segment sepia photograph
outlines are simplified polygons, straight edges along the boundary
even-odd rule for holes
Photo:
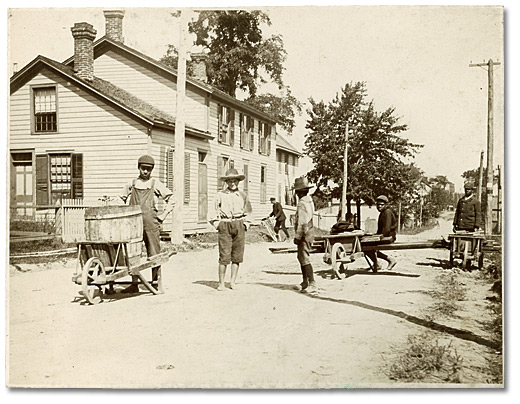
[[[506,71],[505,36],[508,8],[503,3],[480,5],[382,5],[259,3],[110,3],[86,7],[49,6],[43,3],[26,7],[22,2],[7,7],[7,38],[5,243],[5,383],[7,389],[188,389],[233,390],[465,389],[506,390],[506,323],[505,206]]]

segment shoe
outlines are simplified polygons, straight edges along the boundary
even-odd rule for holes
[[[121,291],[121,293],[138,293],[139,291],[139,286],[136,284],[131,284],[131,285]]]
[[[219,286],[217,288],[218,291],[224,291],[225,289],[225,285],[223,284],[219,284]]]
[[[307,282],[303,282],[300,284],[301,288],[300,290],[303,294],[305,292],[309,285]]]
[[[386,269],[386,270],[390,271],[391,270],[397,265],[397,261],[394,259],[390,259],[389,263]]]
[[[307,293],[314,293],[318,292],[318,289],[315,283],[312,282],[311,285],[310,283],[306,290]]]

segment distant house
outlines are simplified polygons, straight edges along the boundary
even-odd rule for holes
[[[143,154],[151,154],[157,162],[153,175],[173,189],[173,168],[177,83],[177,71],[123,44],[122,22],[124,11],[105,11],[106,35],[95,42],[96,31],[89,23],[78,23],[71,29],[74,40],[74,55],[62,63],[39,56],[11,77],[9,115],[10,183],[10,211],[13,216],[34,216],[52,214],[56,203],[63,199],[78,199],[85,205],[96,204],[103,198],[116,198],[123,184],[137,175],[137,158]],[[229,167],[235,167],[247,177],[240,185],[251,199],[255,219],[260,219],[270,212],[269,195],[275,195],[278,179],[276,153],[291,147],[282,139],[282,147],[277,144],[276,123],[273,118],[205,83],[205,68],[203,55],[191,55],[196,62],[195,77],[188,77],[186,87],[186,120],[184,165],[185,171],[183,201],[183,229],[185,233],[205,231],[211,229],[207,222],[208,205],[222,184],[218,179]],[[166,231],[171,230],[172,220],[171,214],[163,225]],[[295,149],[287,151],[293,156],[299,154]]]

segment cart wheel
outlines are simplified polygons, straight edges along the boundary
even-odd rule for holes
[[[341,259],[343,259],[345,255],[345,250],[342,244],[340,243],[335,243],[332,248],[331,253],[332,275],[332,279],[336,278],[341,279],[341,277],[339,273],[340,268],[344,267],[343,266],[343,262],[342,264]]]
[[[449,260],[450,268],[452,268],[454,264],[454,253],[452,249],[450,249],[450,253]]]
[[[83,267],[82,276],[82,290],[84,296],[90,304],[98,304],[101,300],[101,285],[94,285],[91,283],[98,281],[102,281],[106,280],[106,274],[104,266],[100,259],[96,257],[91,257],[87,261]]]

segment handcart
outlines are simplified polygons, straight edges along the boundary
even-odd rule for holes
[[[133,275],[137,276],[142,284],[153,294],[159,294],[163,293],[161,269],[158,270],[156,283],[152,284],[143,276],[142,271],[159,266],[169,260],[169,253],[165,252],[149,257],[142,257],[142,251],[143,243],[142,239],[143,229],[141,211],[139,206],[105,206],[101,207],[88,208],[85,213],[85,232],[86,240],[77,241],[78,250],[76,266],[72,281],[82,287],[83,296],[91,304],[98,304],[102,299],[103,294],[109,295],[115,293],[114,284],[130,284],[130,281],[117,281],[122,278]]]
[[[341,279],[340,272],[346,270],[346,264],[353,262],[358,258],[365,257],[361,247],[361,238],[365,233],[361,230],[354,230],[354,231],[331,235],[327,235],[323,236],[324,242],[324,248],[325,252],[323,258],[324,262],[332,265],[331,271],[332,279],[336,278]]]
[[[448,238],[450,247],[450,255],[449,262],[452,267],[455,259],[462,259],[462,268],[465,269],[472,264],[476,265],[480,270],[483,266],[484,255],[483,250],[483,245],[486,239],[485,235],[479,232],[464,232],[461,231],[449,234]]]

